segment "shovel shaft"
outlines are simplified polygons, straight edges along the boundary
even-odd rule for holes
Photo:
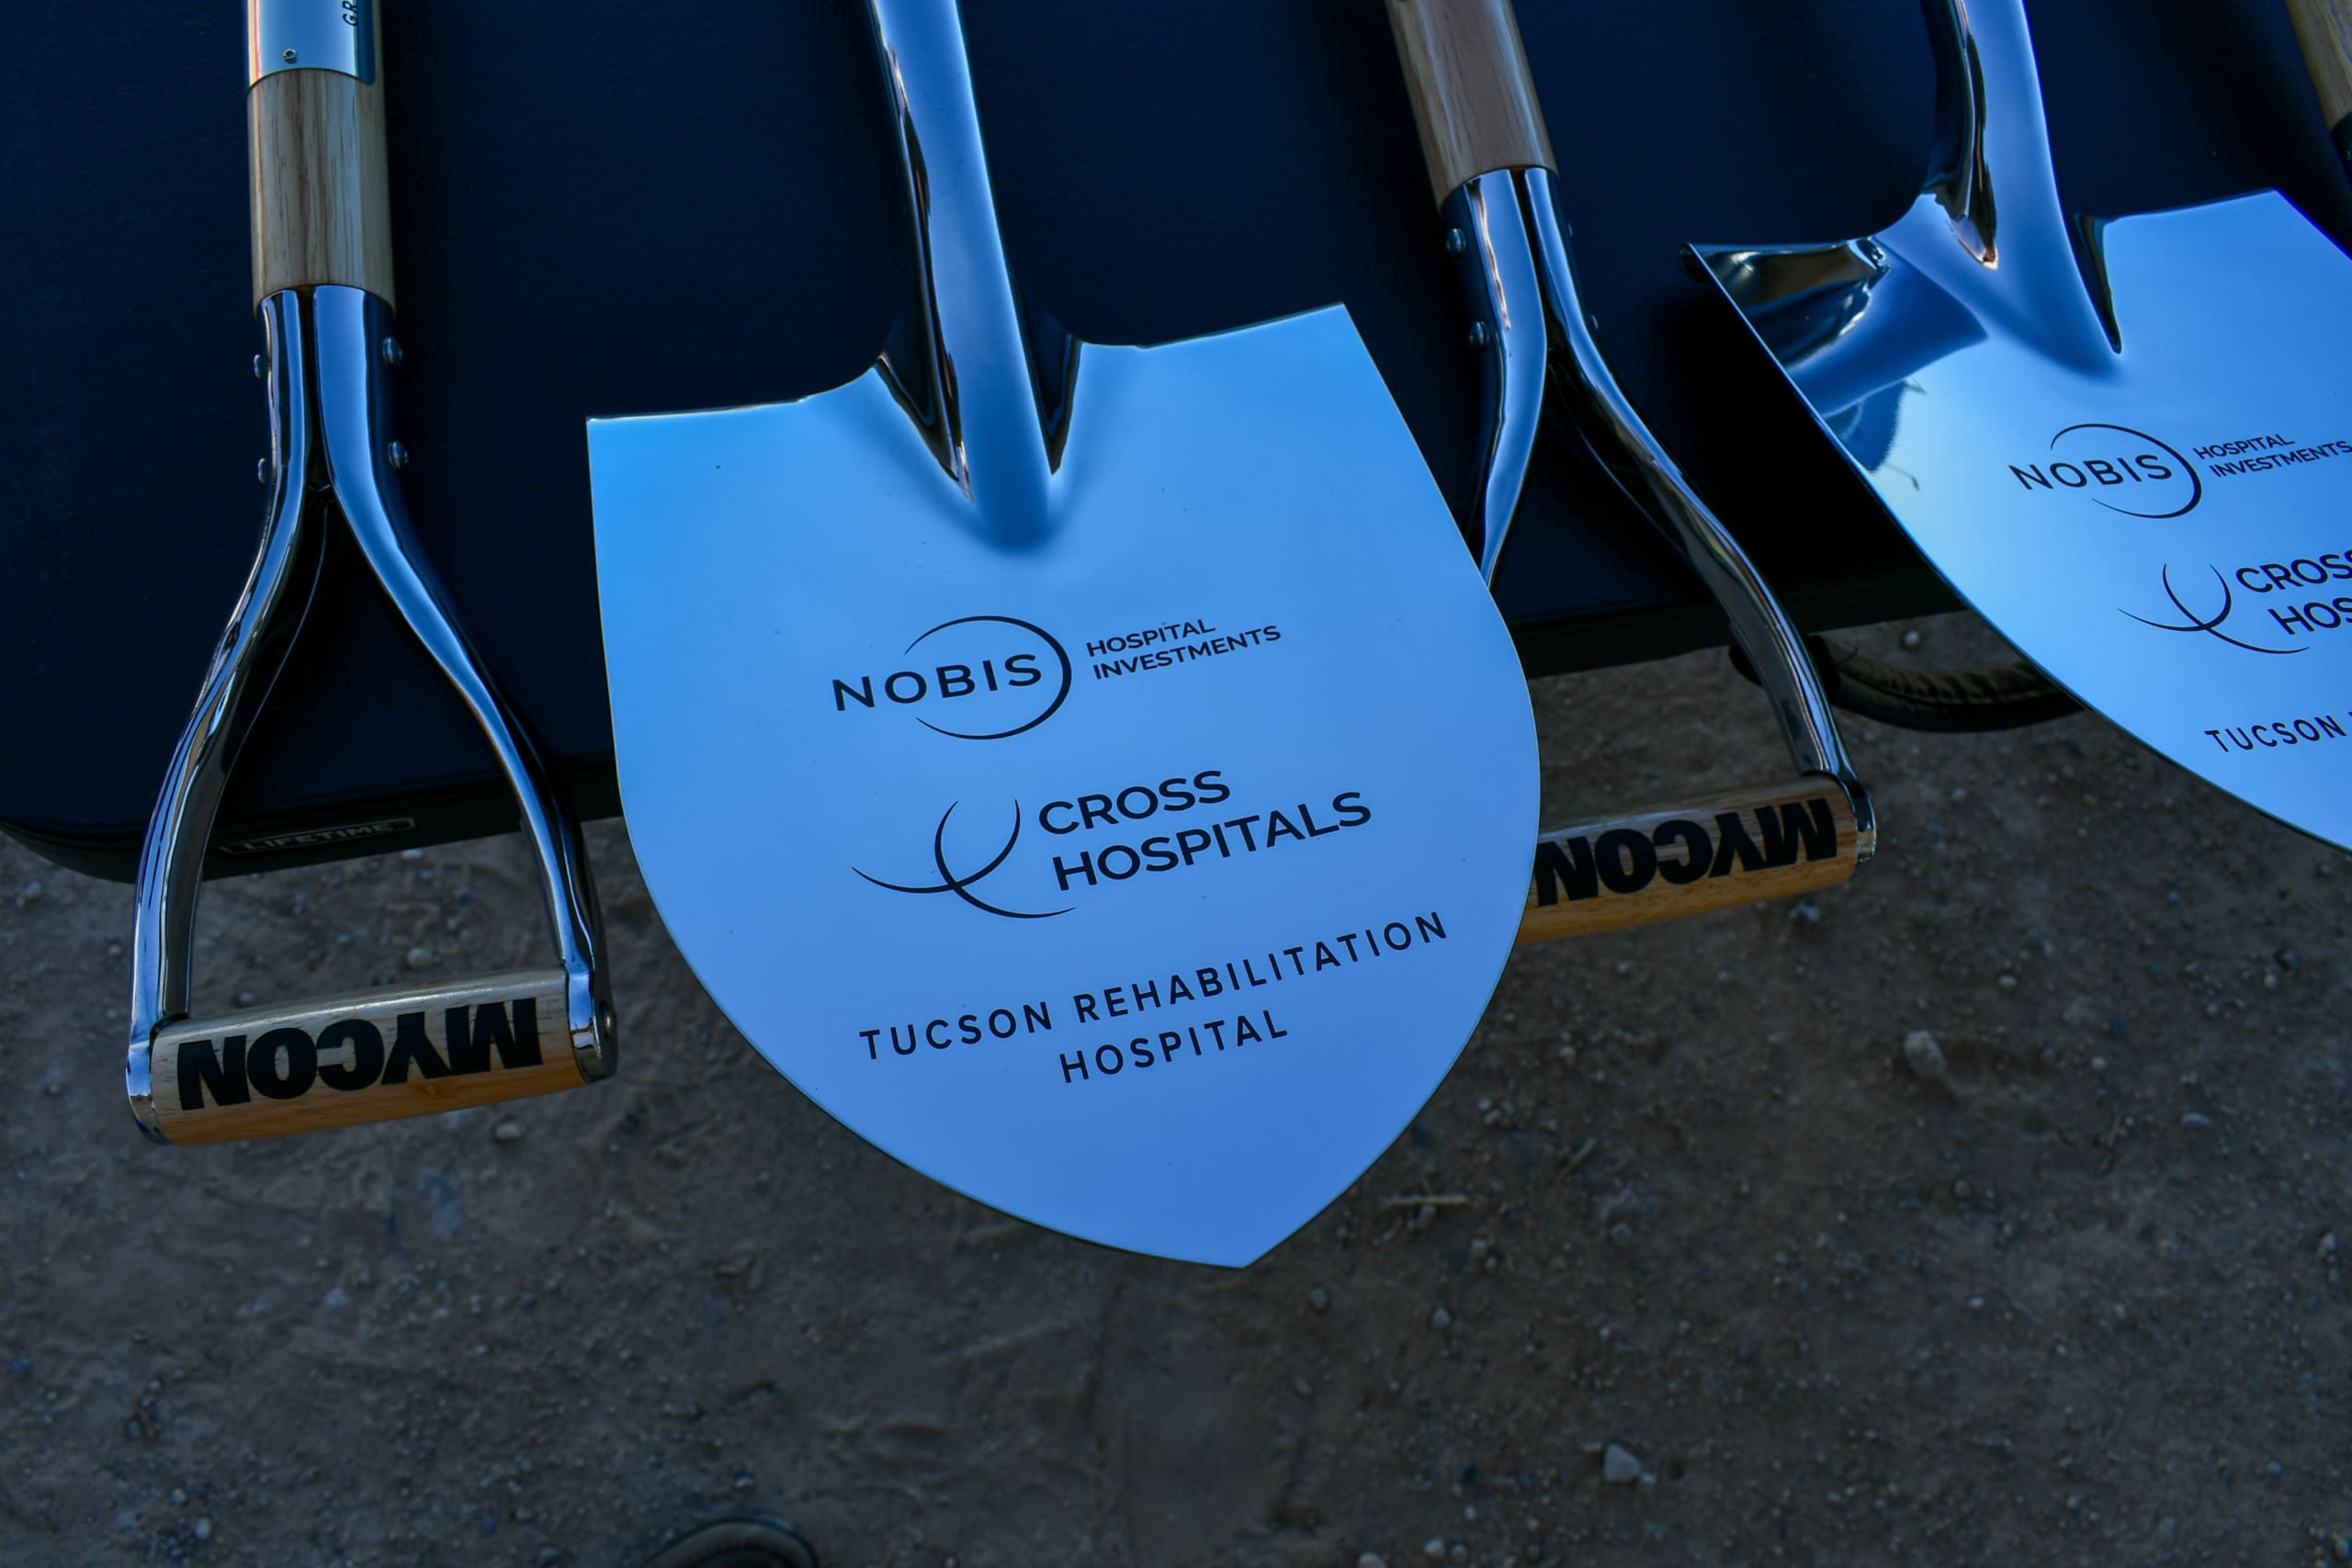
[[[1860,861],[1857,822],[1844,788],[1826,776],[1813,776],[1792,784],[1738,790],[1665,807],[1650,807],[1547,832],[1537,840],[1533,875],[1517,941],[1521,944],[1657,922],[1817,890],[1849,880]]]
[[[568,1023],[570,976],[560,967],[486,975],[438,986],[382,988],[171,1024],[157,1033],[152,1055],[154,1117],[163,1137],[175,1145],[198,1145],[267,1137],[444,1111],[574,1088],[585,1081]]]
[[[254,304],[285,288],[338,284],[361,288],[392,305],[394,299],[381,83],[371,68],[368,81],[334,63],[303,64],[311,56],[261,39],[266,23],[291,10],[319,11],[318,26],[376,28],[375,6],[332,0],[247,0],[250,84],[247,100],[254,292]]]
[[[2340,155],[2352,165],[2352,0],[2288,0],[2288,7],[2322,110]]]
[[[1512,168],[1556,168],[1510,0],[1387,0],[1389,17],[1416,114],[1436,198],[1441,205],[1467,180],[1482,173]]]
[[[130,1032],[124,1061],[126,1099],[141,1128],[158,1142],[214,1143],[362,1123],[570,1089],[611,1072],[616,1032],[601,958],[601,926],[577,824],[528,731],[506,705],[453,615],[410,525],[394,472],[405,459],[390,431],[390,259],[373,0],[246,0],[256,305],[270,352],[260,360],[272,413],[270,497],[256,561],[170,763],[142,848],[135,906]],[[203,1021],[189,1021],[194,912],[213,818],[242,750],[308,615],[328,529],[344,527],[392,608],[455,690],[506,776],[540,867],[558,963],[437,986],[390,988],[285,1003]]]
[[[1875,825],[1868,794],[1847,761],[1826,696],[1795,627],[1738,544],[1691,487],[1619,387],[1594,337],[1577,282],[1553,188],[1555,164],[1510,0],[1388,0],[1388,13],[1442,215],[1472,302],[1475,344],[1487,350],[1487,445],[1480,465],[1476,549],[1490,581],[1521,491],[1544,404],[1563,417],[1626,495],[1676,547],[1727,615],[1735,639],[1761,672],[1805,789],[1753,791],[1569,829],[1540,839],[1521,942],[1671,919],[1840,882],[1874,852]]]

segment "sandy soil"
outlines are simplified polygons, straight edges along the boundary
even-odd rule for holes
[[[119,1099],[128,895],[0,846],[0,1027],[14,1085],[0,1117],[0,1562],[630,1564],[689,1523],[748,1506],[794,1517],[833,1565],[1512,1563],[2301,1563],[2352,1560],[2346,1143],[2352,1114],[2352,860],[2261,819],[2082,717],[2007,737],[1924,737],[1852,725],[1886,828],[1881,862],[1832,895],[1519,954],[1473,1047],[1423,1116],[1348,1195],[1260,1265],[1238,1274],[1132,1258],[1012,1223],[900,1168],[831,1122],[753,1055],[710,1006],[661,930],[616,824],[594,831],[629,1032],[620,1080],[521,1107],[273,1145],[166,1151],[138,1139]],[[515,845],[495,841],[218,885],[204,906],[203,999],[281,996],[530,958],[540,927]],[[1777,765],[1759,700],[1713,657],[1544,683],[1537,693],[1556,807],[1658,796]],[[1924,624],[1923,662],[1981,655],[1983,637],[1959,618]],[[1905,1066],[1905,1036],[1928,1030],[1946,1066],[1939,1079]]]

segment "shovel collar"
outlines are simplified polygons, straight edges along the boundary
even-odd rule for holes
[[[1035,538],[1045,531],[1053,461],[1046,435],[1046,416],[1031,367],[1030,344],[1002,246],[960,17],[955,0],[868,0],[890,98],[917,257],[913,306],[882,364],[887,380],[934,455],[1000,538]],[[1068,360],[1067,342],[1048,347],[1047,363]]]
[[[245,0],[247,79],[249,86],[269,73],[301,69],[336,71],[368,84],[376,80],[376,19],[374,0]]]
[[[2121,348],[2098,222],[2070,219],[2057,189],[2030,33],[2022,0],[1923,0],[1939,79],[1936,151],[1918,202],[1902,220],[1875,237],[1826,245],[1691,247],[1790,369],[1859,330],[1888,273],[1887,251],[1894,250],[1913,274],[1963,309],[1975,326],[2033,344],[2047,356],[2087,375],[2112,373]]]

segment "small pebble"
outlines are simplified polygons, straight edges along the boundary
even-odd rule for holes
[[[1376,1552],[1366,1551],[1360,1554],[1356,1562],[1356,1568],[1386,1568],[1385,1559]]]
[[[1630,1485],[1638,1483],[1644,1472],[1642,1462],[1633,1452],[1621,1445],[1611,1442],[1605,1447],[1602,1459],[1602,1477],[1605,1483],[1619,1485]]]
[[[2017,977],[2012,974],[2004,972],[1996,977],[1996,986],[2003,990],[2014,990],[2018,985]]]
[[[436,962],[436,955],[432,949],[421,945],[411,948],[404,956],[404,964],[411,970],[421,970],[431,966]]]
[[[1443,1330],[1451,1326],[1453,1321],[1453,1316],[1446,1307],[1440,1305],[1433,1310],[1429,1321],[1433,1329]]]
[[[236,992],[234,998],[234,1005],[240,1008],[250,1008],[257,1005],[258,999],[257,994],[249,988]]]
[[[20,890],[17,900],[21,904],[28,904],[39,901],[43,896],[45,890],[42,883],[38,880],[26,882]]]
[[[1921,648],[1924,639],[1921,632],[1915,627],[1905,631],[1902,635],[1900,640],[1901,647],[1906,651],[1916,651]]]
[[[510,1118],[500,1121],[494,1127],[492,1135],[495,1141],[502,1144],[510,1144],[521,1141],[526,1136],[526,1128],[517,1121]]]
[[[1792,922],[1812,925],[1818,925],[1822,918],[1820,908],[1810,899],[1802,899],[1790,908],[1789,918]]]
[[[2208,1128],[2213,1124],[2211,1117],[2199,1112],[2191,1111],[2183,1114],[2180,1118],[2180,1125],[2186,1129],[2194,1130]]]
[[[1424,1556],[1432,1560],[1440,1560],[1445,1556],[1446,1544],[1442,1538],[1431,1537],[1424,1544],[1423,1551]]]
[[[208,1541],[213,1533],[213,1523],[208,1517],[198,1519],[192,1528],[191,1533],[198,1541]]]
[[[1314,1388],[1310,1381],[1303,1375],[1294,1377],[1292,1388],[1295,1394],[1301,1399],[1312,1398]]]
[[[2275,954],[2276,963],[2282,969],[2291,973],[2300,967],[2300,955],[2294,948],[2281,948]]]
[[[1318,1314],[1328,1313],[1330,1305],[1330,1296],[1327,1289],[1319,1285],[1309,1289],[1308,1299],[1311,1309]]]
[[[171,1503],[175,1506],[184,1506],[187,1500],[187,1495],[184,1489],[177,1487],[174,1487],[169,1494]]]
[[[1944,1055],[1931,1032],[1926,1030],[1914,1030],[1907,1033],[1903,1043],[1903,1055],[1907,1067],[1917,1077],[1925,1081],[1940,1082],[1947,1077],[1948,1067]]]

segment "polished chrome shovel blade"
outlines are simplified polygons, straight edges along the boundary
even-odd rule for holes
[[[2276,192],[2113,221],[2072,219],[2059,204],[2022,0],[1930,0],[1939,45],[1942,149],[1927,191],[1894,227],[1869,238],[1830,246],[1704,248],[1696,253],[1896,519],[1956,590],[2058,683],[2157,750],[2268,814],[2335,844],[2352,846],[2352,262]]]
[[[1093,1240],[1188,1259],[1247,1263],[1338,1196],[1402,1130],[1453,1063],[1498,980],[1519,921],[1535,821],[1536,757],[1526,689],[1504,626],[1394,404],[1341,310],[1148,350],[1025,340],[1001,256],[952,0],[874,0],[903,142],[922,271],[912,323],[876,368],[842,389],[790,404],[593,423],[590,437],[603,612],[622,793],[639,857],[670,931],[719,1004],[768,1059],[849,1126],[918,1169],[1009,1212]]]

